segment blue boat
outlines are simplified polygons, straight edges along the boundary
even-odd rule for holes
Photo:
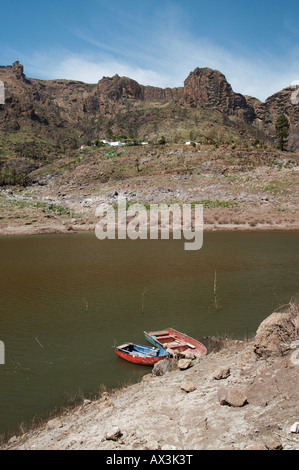
[[[167,353],[166,350],[160,347],[159,348],[147,346],[139,345],[131,343],[126,343],[114,348],[116,354],[120,357],[126,360],[137,364],[148,365],[153,365],[157,362],[167,357]]]

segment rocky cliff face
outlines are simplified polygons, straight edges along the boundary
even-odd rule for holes
[[[89,84],[68,80],[39,80],[26,77],[22,66],[18,61],[11,66],[0,67],[0,79],[5,83],[5,105],[0,105],[0,131],[5,133],[23,130],[43,138],[58,142],[84,138],[97,138],[102,131],[110,126],[121,132],[123,128],[131,125],[137,128],[141,123],[153,121],[157,118],[149,113],[158,105],[175,103],[178,109],[204,109],[216,111],[225,115],[237,122],[250,124],[273,135],[277,116],[283,112],[287,114],[291,123],[291,133],[290,142],[293,148],[299,148],[298,106],[291,103],[290,97],[294,90],[290,88],[277,93],[262,103],[255,99],[234,92],[223,74],[218,71],[207,68],[196,68],[186,79],[183,87],[162,89],[157,87],[144,86],[129,78],[116,75],[111,78],[104,77],[96,84]],[[147,106],[147,113],[145,118],[144,111],[136,112],[137,107],[143,104]]]
[[[298,102],[299,94],[299,88],[293,87],[289,87],[284,89],[267,98],[265,102],[261,102],[253,98],[247,97],[247,103],[253,106],[256,114],[254,125],[267,132],[271,136],[275,136],[275,123],[279,115],[284,114],[289,118],[290,124],[290,132],[288,142],[288,148],[291,150],[295,150],[299,148],[299,106]]]
[[[255,118],[255,113],[253,107],[247,103],[245,97],[240,94],[233,92],[231,85],[227,81],[224,75],[218,71],[207,68],[196,68],[187,78],[184,83],[184,91],[182,99],[182,105],[193,108],[209,108],[216,109],[231,116],[235,116],[239,118],[243,119],[247,122],[252,123]]]

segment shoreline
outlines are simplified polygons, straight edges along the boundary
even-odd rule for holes
[[[76,224],[66,225],[59,224],[55,225],[54,224],[50,226],[28,226],[24,225],[20,226],[9,226],[0,229],[0,238],[3,238],[11,236],[27,236],[40,235],[71,234],[90,233],[95,231],[95,225],[91,224],[81,224],[77,226]],[[272,232],[299,232],[299,224],[258,224],[251,226],[248,224],[204,224],[203,232]]]
[[[294,354],[293,343],[298,343],[291,334],[287,340],[288,346],[283,350],[273,350],[274,354],[261,354],[256,352],[264,340],[257,340],[260,327],[255,338],[246,340],[220,339],[220,350],[211,351],[188,369],[170,368],[160,374],[153,369],[138,382],[113,391],[104,391],[93,399],[84,399],[79,403],[46,419],[20,435],[15,435],[1,445],[0,450],[99,450],[111,452],[126,451],[214,450],[299,450],[299,433],[290,432],[297,417],[299,392],[297,366],[292,359]],[[277,319],[277,313],[273,313],[267,320],[273,316]],[[270,330],[275,331],[273,323]]]

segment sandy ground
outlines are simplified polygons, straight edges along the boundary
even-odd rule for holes
[[[264,359],[258,358],[253,350],[254,340],[246,341],[225,340],[221,351],[209,353],[196,364],[186,370],[175,369],[160,376],[155,375],[149,370],[140,383],[109,393],[105,392],[95,401],[84,400],[81,404],[20,437],[13,437],[3,449],[34,450],[89,450],[93,449],[114,451],[121,450],[216,450],[228,449],[249,450],[292,450],[299,449],[299,433],[291,432],[291,428],[299,419],[299,368],[298,350],[290,348],[287,353],[280,357]]]

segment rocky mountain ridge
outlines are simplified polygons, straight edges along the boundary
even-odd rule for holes
[[[291,97],[294,89],[289,87],[271,96],[263,103],[256,99],[234,92],[231,86],[221,72],[207,68],[196,68],[186,79],[183,87],[171,88],[162,88],[141,85],[133,79],[116,75],[110,78],[105,76],[96,84],[89,84],[77,81],[59,79],[55,80],[40,80],[26,77],[23,66],[17,61],[11,66],[0,66],[0,78],[5,84],[5,104],[0,105],[0,132],[5,134],[13,132],[25,132],[51,142],[62,142],[75,148],[82,138],[96,139],[107,134],[108,128],[111,133],[123,133],[135,138],[142,136],[152,138],[154,134],[159,135],[160,124],[168,120],[170,129],[180,129],[179,122],[182,115],[186,117],[186,121],[193,121],[194,110],[207,110],[218,114],[229,127],[234,123],[238,126],[247,125],[270,136],[274,135],[277,116],[283,112],[288,116],[291,126],[289,150],[293,150],[299,147],[299,118],[298,105],[292,103]],[[208,115],[207,119],[212,127],[214,118]],[[199,121],[198,128],[202,125]]]

